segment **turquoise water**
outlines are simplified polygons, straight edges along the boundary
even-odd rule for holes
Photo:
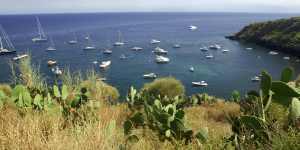
[[[39,64],[42,72],[50,82],[54,78],[46,63],[48,59],[54,59],[58,61],[60,67],[68,67],[73,71],[94,69],[100,74],[108,79],[107,82],[118,88],[122,95],[125,95],[131,84],[140,89],[144,83],[152,81],[143,79],[142,75],[146,73],[155,72],[161,77],[166,76],[173,76],[182,81],[186,88],[187,94],[202,92],[206,92],[213,95],[225,97],[229,96],[233,90],[238,89],[242,92],[257,88],[257,83],[252,83],[250,79],[264,69],[268,70],[271,74],[278,78],[280,71],[286,66],[293,66],[298,74],[300,71],[300,64],[295,61],[297,57],[291,56],[291,61],[283,60],[282,57],[290,55],[284,53],[274,56],[267,54],[271,50],[253,44],[241,43],[225,39],[224,36],[229,35],[238,31],[244,26],[250,23],[294,16],[298,14],[256,14],[234,13],[101,13],[97,14],[70,14],[38,15],[46,33],[53,37],[57,50],[56,52],[47,52],[46,49],[50,43],[35,44],[31,42],[31,38],[35,36],[37,32],[35,18],[36,15],[12,15],[0,16],[0,22],[3,26],[9,35],[19,53],[29,51],[35,64]],[[152,52],[156,45],[151,45],[150,40],[154,38],[160,40],[159,46],[169,51],[168,57],[172,60],[169,64],[156,64],[154,60],[155,56]],[[9,82],[9,67],[8,62],[14,56],[0,56],[0,82]],[[113,54],[109,56],[102,54],[102,50],[115,42],[118,38],[117,31],[122,31],[123,37],[127,44],[121,47],[112,47]],[[219,51],[211,50],[206,53],[199,50],[200,47],[209,45],[216,43],[231,51],[225,54]],[[88,33],[90,34],[94,44],[97,46],[97,50],[89,51],[83,51],[82,49],[85,45],[84,36]],[[112,60],[112,65],[105,72],[91,62],[96,61]],[[193,87],[190,82],[206,80],[210,86],[207,87]],[[65,43],[72,38],[72,32],[76,32],[79,42],[77,45],[69,45]],[[129,49],[135,46],[143,47],[145,49],[139,52],[134,52]],[[188,30],[188,25],[195,25],[200,28],[193,32]],[[129,59],[122,60],[118,58],[123,54],[129,55]],[[206,54],[212,54],[216,57],[213,59],[205,59]],[[181,44],[181,48],[178,49],[172,48],[175,43]],[[195,72],[190,72],[189,69],[192,65],[195,69]],[[253,50],[244,50],[248,47],[253,47]]]

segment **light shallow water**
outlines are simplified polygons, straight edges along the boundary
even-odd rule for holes
[[[56,59],[61,67],[69,67],[72,71],[94,69],[108,79],[107,82],[118,88],[123,96],[131,84],[139,88],[145,83],[151,81],[142,79],[142,74],[153,72],[157,73],[160,77],[165,76],[173,76],[182,81],[186,87],[187,94],[203,92],[222,97],[228,97],[234,89],[238,89],[243,92],[248,90],[257,88],[257,83],[251,83],[250,78],[258,74],[262,69],[266,69],[277,78],[284,67],[289,65],[294,67],[298,74],[300,71],[300,64],[295,62],[296,57],[291,56],[291,61],[283,60],[282,57],[290,55],[281,53],[275,56],[268,55],[269,50],[256,45],[236,42],[225,39],[224,36],[229,35],[238,31],[244,26],[250,23],[294,16],[298,14],[255,14],[233,13],[101,13],[97,14],[72,14],[38,15],[43,26],[48,35],[52,36],[57,48],[57,52],[45,52],[50,43],[37,44],[31,43],[31,38],[36,35],[37,30],[36,28],[35,15],[12,15],[0,16],[0,22],[3,26],[9,35],[19,53],[27,51],[31,53],[34,63],[40,64],[42,72],[50,79],[53,77],[46,63],[48,59]],[[150,44],[150,40],[154,38],[161,40],[159,46],[169,51],[168,57],[171,59],[171,63],[161,65],[154,62],[155,55],[151,52],[156,46]],[[8,62],[13,56],[0,56],[0,82],[9,82],[9,69]],[[103,55],[101,51],[117,40],[117,30],[122,31],[123,37],[127,44],[122,47],[113,47],[113,54],[110,56]],[[198,49],[203,46],[207,46],[214,43],[218,43],[231,51],[225,54],[220,51],[211,50],[205,54]],[[97,50],[91,51],[83,51],[82,49],[86,43],[83,38],[88,33],[92,35],[93,43],[97,46]],[[101,71],[100,68],[92,63],[95,60],[99,61],[108,60],[112,60],[112,64],[110,68],[105,71]],[[209,86],[205,88],[196,88],[191,86],[191,81],[200,81],[202,80],[208,81]],[[64,43],[72,38],[71,31],[75,31],[79,39],[79,43],[72,46]],[[129,49],[134,46],[139,46],[145,49],[139,52],[134,52]],[[190,25],[197,25],[199,29],[192,32],[186,28]],[[204,57],[209,53],[213,54],[216,58],[209,60]],[[120,60],[121,53],[130,56],[130,59]],[[181,48],[177,49],[171,47],[176,43],[181,44]],[[188,72],[191,66],[195,67],[195,73]],[[250,51],[244,49],[248,47],[253,47],[254,49]]]

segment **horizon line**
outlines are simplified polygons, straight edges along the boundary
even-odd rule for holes
[[[113,13],[232,13],[232,14],[236,13],[253,14],[300,14],[300,12],[263,12],[257,11],[259,12],[248,11],[250,12],[244,11],[92,11],[90,12],[41,12],[23,13],[0,13],[0,15],[49,15],[54,14],[52,15],[59,14],[88,14]]]

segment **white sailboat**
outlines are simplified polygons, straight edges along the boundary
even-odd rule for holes
[[[33,38],[32,41],[35,43],[43,42],[47,42],[48,38],[47,40],[47,36],[46,36],[41,24],[38,17],[36,17],[37,24],[38,30],[38,36]]]
[[[153,39],[149,42],[152,44],[157,44],[161,42],[161,41],[154,39]]]
[[[55,45],[53,40],[50,36],[50,45],[47,49],[47,51],[56,51]]]
[[[84,50],[96,50],[96,47],[92,45],[91,37],[88,35],[87,38],[87,46],[82,49]]]
[[[75,32],[73,32],[74,39],[73,39],[69,41],[68,40],[68,44],[73,45],[78,43],[78,42]]]
[[[0,55],[9,54],[17,53],[16,52],[15,47],[14,47],[7,34],[1,25],[0,26]]]
[[[156,58],[156,62],[159,63],[169,63],[170,59],[169,58],[157,55]]]
[[[153,79],[157,78],[157,75],[154,73],[150,73],[148,74],[144,74],[143,77],[145,79]]]
[[[161,55],[162,54],[166,54],[169,52],[159,47],[156,47],[153,52],[153,53]]]
[[[121,31],[118,31],[118,41],[114,43],[114,46],[123,46],[125,44],[122,40],[122,36]]]
[[[102,61],[100,65],[98,66],[101,68],[106,68],[110,66],[111,65],[111,61]]]

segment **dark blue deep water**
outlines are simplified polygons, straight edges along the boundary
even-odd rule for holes
[[[225,39],[224,36],[229,35],[238,31],[244,26],[250,23],[288,17],[297,16],[297,14],[256,14],[234,13],[100,13],[96,14],[63,14],[41,15],[6,15],[0,16],[0,23],[5,29],[19,53],[30,52],[35,63],[40,65],[42,73],[50,79],[53,77],[46,63],[48,59],[56,59],[61,67],[68,67],[73,71],[94,69],[108,79],[107,82],[118,88],[122,95],[125,95],[129,86],[133,85],[139,88],[145,83],[150,81],[142,78],[143,73],[156,72],[160,77],[165,76],[173,76],[182,81],[186,87],[187,94],[201,92],[205,92],[217,96],[228,97],[234,89],[238,89],[243,92],[257,87],[257,83],[251,83],[250,78],[259,73],[262,69],[266,69],[273,75],[278,78],[280,72],[284,67],[289,65],[294,67],[298,74],[300,71],[300,64],[294,61],[299,58],[292,56],[290,61],[281,59],[290,55],[281,53],[273,57],[267,53],[271,50],[255,45],[236,42]],[[31,42],[32,37],[36,35],[37,31],[35,16],[39,16],[41,22],[47,34],[53,37],[57,50],[56,52],[47,52],[46,49],[50,43],[36,44]],[[168,57],[172,60],[169,64],[158,65],[154,61],[155,55],[151,52],[155,47],[149,43],[152,38],[161,40],[159,46],[169,51]],[[0,56],[0,82],[8,82],[10,69],[8,63],[14,56]],[[218,43],[227,49],[232,50],[228,53],[224,54],[220,51],[209,50],[216,58],[209,60],[205,58],[206,53],[200,51],[199,47],[208,45]],[[123,37],[127,44],[122,47],[114,47],[112,56],[104,56],[101,51],[117,40],[117,30],[122,31]],[[84,36],[88,33],[90,34],[97,49],[93,51],[83,51],[82,49],[85,44]],[[92,63],[95,60],[99,61],[108,60],[112,60],[112,66],[105,71],[101,71],[100,68]],[[205,88],[196,88],[191,86],[191,81],[200,81],[202,80],[208,81],[209,86]],[[80,43],[72,46],[64,43],[72,38],[72,31],[76,32]],[[145,49],[140,52],[134,52],[129,49],[134,46],[139,46]],[[199,30],[192,32],[186,28],[190,25],[197,25]],[[131,59],[123,60],[119,59],[121,54],[129,55]],[[171,48],[176,43],[181,44],[182,48],[178,49]],[[193,73],[189,72],[189,66],[194,66],[195,72]],[[245,50],[246,47],[253,47],[253,51]]]

